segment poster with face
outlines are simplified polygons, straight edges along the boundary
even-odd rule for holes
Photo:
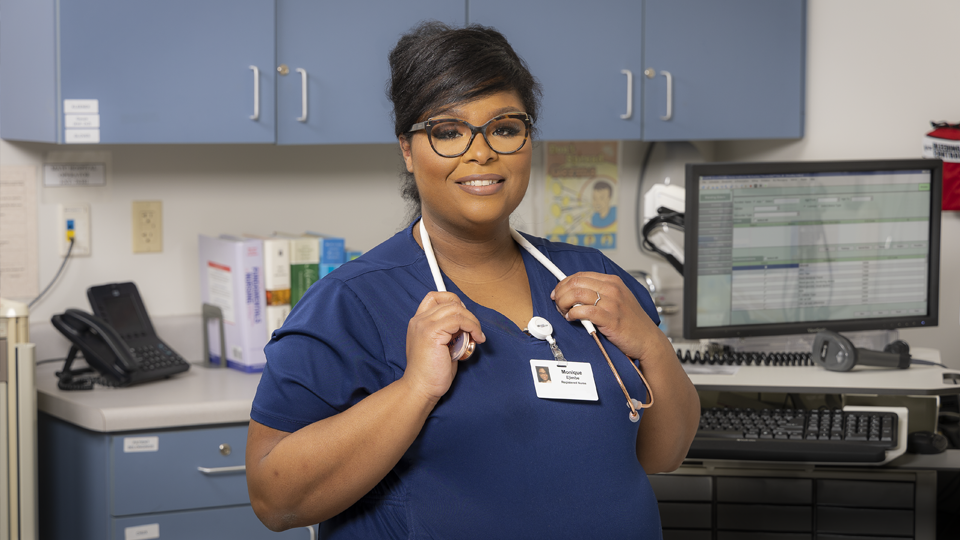
[[[619,189],[619,143],[615,141],[591,141],[587,142],[547,142],[546,147],[546,162],[544,212],[546,223],[544,236],[550,240],[610,250],[617,248],[617,212]]]

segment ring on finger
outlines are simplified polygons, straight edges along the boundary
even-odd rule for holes
[[[596,306],[597,306],[598,302],[600,301],[601,297],[599,293],[600,292],[596,292],[597,296],[597,298],[593,305]]]

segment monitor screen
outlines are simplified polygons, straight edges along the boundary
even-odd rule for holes
[[[696,234],[697,241],[685,241],[683,336],[688,339],[727,338],[812,333],[825,329],[836,331],[880,330],[937,325],[938,309],[941,160],[884,160],[834,162],[702,163],[686,165],[685,235]]]

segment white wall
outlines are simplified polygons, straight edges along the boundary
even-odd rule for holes
[[[97,146],[95,150],[111,152],[112,179],[102,188],[38,188],[40,288],[52,279],[61,261],[57,253],[56,212],[60,201],[90,202],[92,219],[92,257],[70,260],[59,282],[33,310],[33,321],[44,320],[68,307],[87,307],[85,288],[95,284],[131,280],[137,283],[152,315],[199,313],[199,292],[196,246],[197,234],[317,230],[344,235],[352,247],[367,250],[402,227],[405,210],[398,191],[399,155],[394,145],[283,147],[252,145],[203,145]],[[960,121],[960,75],[954,62],[956,22],[960,20],[960,2],[949,0],[809,0],[805,138],[797,141],[744,141],[695,144],[705,160],[809,160],[919,157],[921,138],[932,120]],[[940,327],[902,332],[902,336],[915,345],[939,347],[946,362],[960,368],[960,285],[950,278],[960,271],[955,239],[960,231],[960,215],[950,212],[943,217]],[[637,254],[632,226],[634,197],[644,143],[623,143],[620,247],[612,256],[625,268],[650,270],[655,261]],[[157,254],[132,254],[131,201],[163,200],[164,252]],[[46,152],[84,148],[0,141],[0,165],[42,165]],[[529,196],[517,215],[519,228],[536,232],[534,198]],[[670,170],[669,163],[652,163],[647,176],[656,181]],[[679,286],[679,278],[665,263],[658,266],[667,286]],[[543,179],[540,161],[534,163],[533,182]],[[669,147],[659,144],[654,159]]]
[[[806,160],[919,158],[921,136],[930,131],[930,121],[960,122],[960,72],[955,53],[957,24],[960,20],[960,3],[953,0],[810,0],[808,6],[807,79],[805,137],[797,141],[759,141],[720,142],[715,145],[716,159],[726,161]],[[915,346],[937,347],[946,363],[960,369],[960,283],[956,278],[960,273],[960,212],[943,213],[941,235],[940,325],[935,328],[904,330],[901,337]]]

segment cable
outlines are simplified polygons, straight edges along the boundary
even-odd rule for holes
[[[649,240],[649,236],[658,226],[663,225],[682,231],[684,230],[684,213],[673,211],[665,207],[660,207],[658,210],[658,215],[650,219],[643,226],[640,237],[642,239],[640,247],[642,251],[659,254],[663,257],[683,276],[683,264],[672,254],[662,250]]]
[[[75,243],[75,239],[71,237],[69,246],[63,262],[54,277],[45,289],[27,305],[28,309],[30,308],[42,298],[57,280],[65,266],[67,261],[69,258]]]
[[[645,178],[647,167],[649,163],[649,159],[656,142],[651,142],[647,147],[642,159],[637,188],[637,192],[635,200],[635,232],[637,244],[639,249],[643,250],[643,237],[641,233],[642,227],[642,213],[641,209],[643,194],[643,185]]]

